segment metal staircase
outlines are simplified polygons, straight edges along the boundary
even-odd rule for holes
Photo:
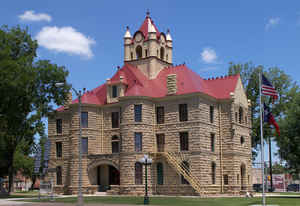
[[[183,153],[179,152],[180,153],[170,152],[161,152],[168,162],[169,163],[171,164],[178,174],[183,175],[183,176],[190,184],[196,191],[200,196],[204,195],[204,193],[200,183],[198,180],[198,178],[191,173],[189,169],[190,168],[187,168],[185,164],[182,164],[182,163],[185,159],[185,157]]]

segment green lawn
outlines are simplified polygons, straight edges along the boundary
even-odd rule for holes
[[[8,196],[0,196],[0,198],[22,198],[37,197],[38,195],[38,191],[17,191],[19,192],[14,192],[12,193]]]
[[[193,205],[202,206],[246,206],[254,204],[261,204],[261,198],[218,198],[193,198],[171,197],[150,197],[150,204],[152,205],[183,206],[195,206]],[[96,203],[117,204],[128,204],[139,205],[143,204],[143,197],[85,197],[84,200],[85,203]],[[267,204],[274,204],[282,206],[300,206],[300,198],[267,198]],[[55,199],[55,202],[76,203],[77,198],[73,197],[68,197],[66,198],[59,198]],[[42,199],[41,202],[48,202],[50,199]],[[38,202],[38,200],[28,200],[34,202]]]

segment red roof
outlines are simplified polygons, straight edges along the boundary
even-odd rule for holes
[[[145,40],[148,40],[148,21],[150,20],[151,23],[154,27],[156,31],[157,39],[159,39],[160,33],[156,26],[151,18],[152,17],[147,16],[146,17],[143,23],[139,29],[138,31],[142,32],[144,36]]]
[[[177,93],[174,95],[180,95],[194,93],[203,93],[208,95],[217,99],[230,99],[230,92],[234,92],[237,84],[237,80],[241,77],[238,75],[221,77],[207,80],[203,79],[196,73],[191,70],[185,65],[181,65],[165,68],[159,73],[155,79],[148,79],[136,66],[126,63],[122,68],[118,70],[110,80],[110,84],[120,83],[120,76],[123,76],[123,81],[127,86],[124,96],[143,96],[155,98],[159,98],[167,96],[167,90],[166,83],[168,74],[176,74],[177,82]],[[82,103],[100,105],[107,104],[106,95],[106,84],[102,84],[102,85],[92,90],[85,93],[82,97]],[[72,101],[72,103],[78,103],[78,99]],[[59,111],[63,110],[63,106],[57,110]]]

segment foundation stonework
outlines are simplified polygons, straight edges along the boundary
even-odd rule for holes
[[[239,75],[208,80],[188,75],[197,75],[183,65],[172,67],[172,41],[170,36],[165,40],[165,34],[146,36],[142,25],[141,29],[135,34],[130,42],[131,34],[125,33],[125,66],[103,85],[83,95],[82,100],[82,112],[88,112],[88,127],[82,129],[82,136],[88,139],[87,153],[82,155],[82,184],[84,193],[92,193],[103,190],[111,194],[144,195],[145,168],[142,169],[142,184],[136,184],[136,174],[135,165],[144,154],[148,154],[153,160],[153,164],[148,168],[149,193],[163,195],[215,195],[224,193],[237,195],[252,190],[251,179],[251,106],[248,102]],[[78,147],[79,125],[78,102],[74,101],[57,110],[54,117],[48,119],[48,136],[51,141],[50,168],[61,167],[61,174],[50,173],[49,177],[53,177],[56,193],[76,194],[78,190]],[[188,175],[200,184],[201,192],[189,178],[186,182],[182,182],[183,177],[175,162],[168,161],[166,153],[178,161],[188,163]],[[187,104],[187,121],[180,121],[179,105]],[[157,107],[164,107],[164,123],[157,123]],[[180,133],[188,133],[188,148],[183,151]],[[142,133],[141,151],[136,151],[135,133]],[[141,121],[135,121],[135,105],[142,105],[141,114]],[[138,59],[139,53],[130,54],[138,45],[142,45],[144,50],[141,59]],[[173,80],[172,92],[168,94],[167,75],[172,75]],[[193,86],[189,78],[199,78],[199,86],[194,89],[188,89]],[[113,128],[112,112],[118,113],[118,126]],[[62,157],[57,157],[57,142],[62,142]],[[57,119],[62,119],[62,133],[58,135],[57,124]],[[117,97],[113,96],[113,85],[118,86]],[[160,142],[156,139],[158,134],[164,134],[164,140]],[[159,79],[163,79],[159,87],[152,89],[151,84],[157,86]],[[136,41],[137,33],[142,33],[142,40]],[[148,24],[151,19],[148,15],[144,23]],[[158,172],[158,163],[162,165],[162,171]],[[63,181],[58,185],[60,176]],[[157,38],[154,43],[150,38]],[[160,52],[164,52],[162,57]]]

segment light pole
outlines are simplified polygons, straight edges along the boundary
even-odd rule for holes
[[[83,206],[83,202],[82,187],[82,150],[81,145],[82,131],[81,114],[81,98],[82,94],[81,90],[78,91],[72,87],[71,87],[74,92],[78,98],[78,103],[79,103],[78,107],[79,123],[79,136],[78,141],[79,141],[78,145],[79,155],[79,166],[78,164],[79,169],[78,188],[78,198],[77,205],[79,206]],[[64,85],[64,83],[56,83],[55,85],[58,87],[60,87]],[[85,87],[83,90],[83,94],[85,91]]]
[[[145,165],[145,192],[144,201],[144,205],[148,205],[149,203],[148,191],[147,178],[148,180],[147,175],[147,166],[152,164],[152,159],[147,156],[149,155],[144,155],[144,157],[139,160],[141,164]]]

